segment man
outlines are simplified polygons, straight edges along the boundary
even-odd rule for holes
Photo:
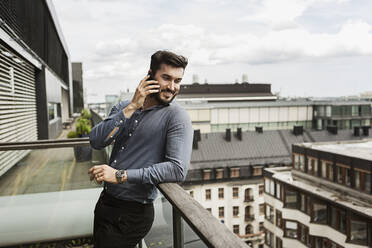
[[[90,142],[93,148],[100,149],[114,142],[109,165],[100,165],[92,167],[89,171],[91,175],[91,180],[95,179],[99,183],[104,182],[104,189],[96,205],[94,223],[94,241],[95,247],[134,247],[150,230],[154,217],[153,201],[157,195],[156,184],[163,182],[180,182],[185,179],[192,151],[192,132],[191,121],[186,112],[175,103],[170,104],[179,91],[181,82],[187,62],[186,58],[167,51],[159,51],[151,56],[150,69],[147,76],[141,80],[131,101],[122,102],[112,108],[110,116],[93,128],[90,137]]]

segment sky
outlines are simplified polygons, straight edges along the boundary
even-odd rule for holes
[[[187,57],[189,61],[182,83],[191,85],[193,75],[197,75],[200,83],[230,83],[241,82],[243,73],[247,75],[249,83],[268,83],[272,85],[272,92],[289,97],[316,97],[358,95],[363,92],[372,90],[372,1],[366,0],[164,0],[53,0],[59,21],[72,61],[83,63],[83,80],[88,102],[104,101],[104,94],[117,94],[128,89],[134,91],[141,79],[148,73],[151,55],[158,50],[169,50]]]

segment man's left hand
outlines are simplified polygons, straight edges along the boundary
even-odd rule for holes
[[[94,178],[100,184],[104,181],[110,183],[116,184],[118,183],[115,174],[117,170],[105,164],[101,165],[98,165],[94,166],[89,169],[88,174],[91,174],[90,178],[91,182]]]

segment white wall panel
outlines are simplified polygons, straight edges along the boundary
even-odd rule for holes
[[[297,121],[298,119],[298,107],[289,107],[289,116],[288,121]]]
[[[258,122],[260,121],[259,116],[259,108],[250,108],[250,118],[249,123],[253,123]]]
[[[233,108],[229,109],[229,123],[239,123],[239,109],[237,108]]]
[[[35,68],[29,63],[22,58],[17,56],[14,52],[6,48],[0,43],[0,142],[15,142],[37,140],[37,124],[36,103],[35,80]],[[0,154],[0,176],[3,174],[27,154],[29,151],[2,151]],[[12,56],[5,56],[7,51]],[[16,58],[22,62],[17,62]]]
[[[240,122],[241,123],[248,123],[249,121],[249,109],[247,108],[239,108]]]
[[[304,107],[298,107],[298,115],[299,121],[303,121],[307,120],[307,108],[306,106]]]
[[[187,110],[188,114],[189,114],[192,121],[198,121],[198,110],[192,109],[193,110],[189,110],[191,109]]]
[[[312,106],[308,106],[307,120],[310,121],[313,119],[313,107]]]
[[[218,109],[212,109],[211,112],[211,124],[218,124]]]
[[[269,120],[269,108],[267,107],[263,107],[259,108],[260,115],[259,113],[260,118],[260,122],[268,122]]]
[[[227,109],[219,109],[218,112],[218,122],[219,124],[223,124],[228,123],[229,119],[229,110]]]
[[[211,117],[210,119],[210,110],[208,109],[200,109],[202,110],[198,110],[198,117],[199,121],[210,121]]]
[[[280,112],[279,107],[269,107],[269,122],[279,122],[279,116]]]

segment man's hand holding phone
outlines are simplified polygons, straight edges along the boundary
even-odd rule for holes
[[[160,85],[159,87],[158,81],[154,80],[151,80],[150,75],[147,75],[146,77],[141,80],[130,103],[127,107],[123,109],[123,112],[126,118],[130,118],[133,113],[138,109],[140,109],[143,105],[145,100],[148,95],[154,93],[158,93]]]

